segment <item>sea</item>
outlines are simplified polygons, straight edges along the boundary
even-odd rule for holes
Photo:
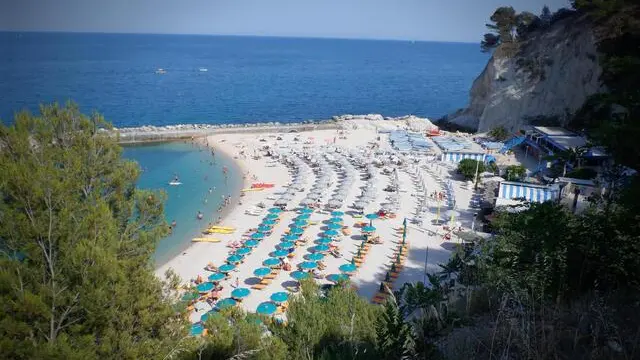
[[[42,103],[74,101],[87,113],[97,111],[117,127],[195,123],[247,123],[277,121],[281,123],[328,119],[335,115],[380,113],[385,116],[415,115],[435,119],[465,106],[471,84],[485,66],[489,56],[481,52],[478,44],[460,43],[228,36],[68,33],[0,32],[0,120],[10,124],[16,111],[27,109],[35,112]],[[242,177],[229,159],[218,153],[213,164],[210,151],[200,149],[189,143],[172,143],[125,147],[124,156],[138,162],[144,171],[139,182],[140,187],[164,190],[170,197],[166,205],[167,222],[176,220],[177,225],[172,235],[161,241],[156,254],[156,263],[162,263],[184,250],[202,223],[213,217],[221,196],[240,189]],[[184,184],[176,187],[168,185],[176,173]],[[225,180],[220,173],[225,165],[232,169]],[[194,216],[201,210],[208,218],[199,222]]]

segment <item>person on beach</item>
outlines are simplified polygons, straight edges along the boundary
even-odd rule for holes
[[[238,288],[239,286],[239,279],[240,278],[236,277],[235,282],[235,288]]]

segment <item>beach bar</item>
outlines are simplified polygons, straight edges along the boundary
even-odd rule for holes
[[[485,149],[479,144],[471,140],[461,136],[434,136],[432,139],[441,150],[441,161],[452,162],[457,163],[464,159],[470,159],[484,161],[485,157]]]
[[[501,199],[521,199],[523,198],[527,201],[540,203],[548,201],[555,201],[559,200],[560,194],[560,189],[557,185],[553,186],[542,185],[527,183],[505,181],[501,181],[499,188],[498,201]]]

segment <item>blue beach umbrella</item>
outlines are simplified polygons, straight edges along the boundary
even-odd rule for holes
[[[270,231],[272,227],[264,225],[261,225],[258,227],[258,231],[262,233],[265,233]]]
[[[236,288],[231,292],[231,296],[236,299],[239,299],[247,297],[250,293],[250,290],[247,288]]]
[[[194,300],[200,297],[200,295],[196,292],[188,292],[183,295],[181,299],[183,301],[187,301]]]
[[[302,209],[301,208],[300,213],[304,214],[306,213],[308,214],[313,213],[313,209],[305,207],[305,208]]]
[[[240,255],[243,256],[249,254],[251,252],[251,248],[247,247],[244,247],[237,249],[235,252],[236,255]]]
[[[361,229],[363,231],[361,232],[366,232],[370,233],[375,231],[377,229],[373,226],[366,226]]]
[[[318,261],[322,260],[325,256],[324,254],[315,252],[317,253],[313,253],[306,255],[306,258],[311,261]]]
[[[301,228],[308,225],[308,222],[305,220],[298,220],[293,223],[293,224],[295,227],[299,227]]]
[[[365,215],[366,218],[370,220],[374,220],[379,218],[378,214],[374,213],[370,213],[370,214]]]
[[[284,292],[277,292],[273,294],[272,294],[270,298],[271,300],[272,301],[276,303],[282,303],[287,301],[289,297],[288,293]]]
[[[208,292],[212,290],[214,286],[214,284],[210,282],[205,282],[205,283],[198,284],[196,288],[198,292],[203,293],[204,293]]]
[[[265,234],[260,232],[257,232],[251,235],[251,237],[252,239],[259,240],[264,238],[265,236]]]
[[[196,323],[198,324],[193,324],[190,330],[190,335],[193,336],[201,336],[204,331],[204,325],[200,323]]]
[[[291,228],[291,229],[290,233],[296,235],[300,235],[304,233],[304,229],[297,227],[295,228]]]
[[[271,255],[274,257],[279,257],[277,258],[285,257],[289,255],[289,251],[282,249],[281,249],[274,251]]]
[[[262,223],[262,225],[271,226],[275,225],[275,221],[273,220],[267,219],[269,220],[264,220]]]
[[[296,220],[307,220],[309,219],[311,215],[307,213],[303,213],[305,214],[301,214],[296,217]]]
[[[244,245],[248,247],[254,247],[258,245],[260,243],[256,240],[248,240],[244,242]]]
[[[237,301],[235,299],[231,298],[224,298],[226,299],[219,300],[216,304],[216,309],[220,310],[235,306],[237,303]]]
[[[218,272],[210,275],[209,274],[208,280],[211,281],[215,282],[223,280],[226,277],[225,274]]]
[[[282,242],[277,245],[280,249],[290,249],[295,247],[295,243],[291,242]]]
[[[340,217],[344,215],[344,212],[340,211],[332,211],[331,214],[333,217]]]
[[[342,225],[341,225],[337,223],[331,223],[327,225],[328,229],[333,230],[337,230],[342,228]]]
[[[310,261],[306,261],[299,264],[299,265],[301,269],[309,270],[314,269],[317,267],[317,263],[315,262]]]
[[[243,256],[237,255],[233,255],[228,257],[227,257],[226,261],[230,264],[235,264],[240,262],[243,260]]]
[[[337,236],[338,234],[339,233],[335,230],[330,230],[332,229],[325,231],[324,233],[325,235],[330,237],[333,236]]]
[[[268,212],[274,214],[278,214],[282,212],[282,209],[277,207],[273,207],[269,209],[268,208]]]
[[[267,267],[260,267],[262,268],[257,268],[253,273],[256,277],[260,277],[261,278],[271,273],[271,269]]]
[[[210,318],[217,316],[221,315],[220,314],[212,310],[211,310],[201,316],[200,321],[204,323],[205,322]]]
[[[343,219],[339,217],[333,217],[329,219],[329,222],[332,223],[342,223],[343,221]]]
[[[328,276],[327,279],[332,282],[337,283],[341,281],[345,281],[349,279],[349,277],[345,274],[332,274]]]
[[[223,264],[218,268],[219,272],[226,273],[227,273],[234,270],[236,267],[235,265],[229,264]]]
[[[263,265],[271,267],[275,266],[280,264],[280,260],[277,258],[267,258],[263,263]]]
[[[271,213],[265,216],[265,218],[269,220],[274,220],[280,217],[278,216],[280,215],[278,215],[274,213]]]
[[[296,241],[299,237],[299,235],[291,234],[289,234],[283,237],[284,242],[285,241]]]
[[[326,237],[322,237],[316,240],[316,242],[317,244],[324,245],[328,244],[332,242],[332,239]]]
[[[329,246],[325,245],[318,245],[313,247],[314,252],[325,252],[329,250]]]
[[[294,271],[290,273],[290,276],[294,279],[298,281],[308,278],[310,276],[307,272],[299,271]]]
[[[259,304],[256,310],[257,314],[267,315],[271,315],[276,312],[277,308],[275,304],[271,302],[264,302],[260,304]]]
[[[344,273],[352,273],[356,271],[357,267],[352,263],[346,263],[348,264],[344,264],[339,267],[339,270]]]

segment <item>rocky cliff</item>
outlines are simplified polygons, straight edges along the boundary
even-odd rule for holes
[[[443,118],[447,121],[483,132],[498,126],[502,126],[511,131],[518,130],[522,125],[540,122],[542,118],[557,117],[560,125],[565,125],[569,115],[581,107],[588,96],[603,90],[599,80],[601,72],[596,47],[596,39],[589,24],[584,18],[573,16],[556,22],[546,29],[532,31],[520,44],[518,52],[513,56],[505,56],[503,52],[497,51],[491,58],[483,71],[473,84],[470,93],[470,101],[468,107]]]

